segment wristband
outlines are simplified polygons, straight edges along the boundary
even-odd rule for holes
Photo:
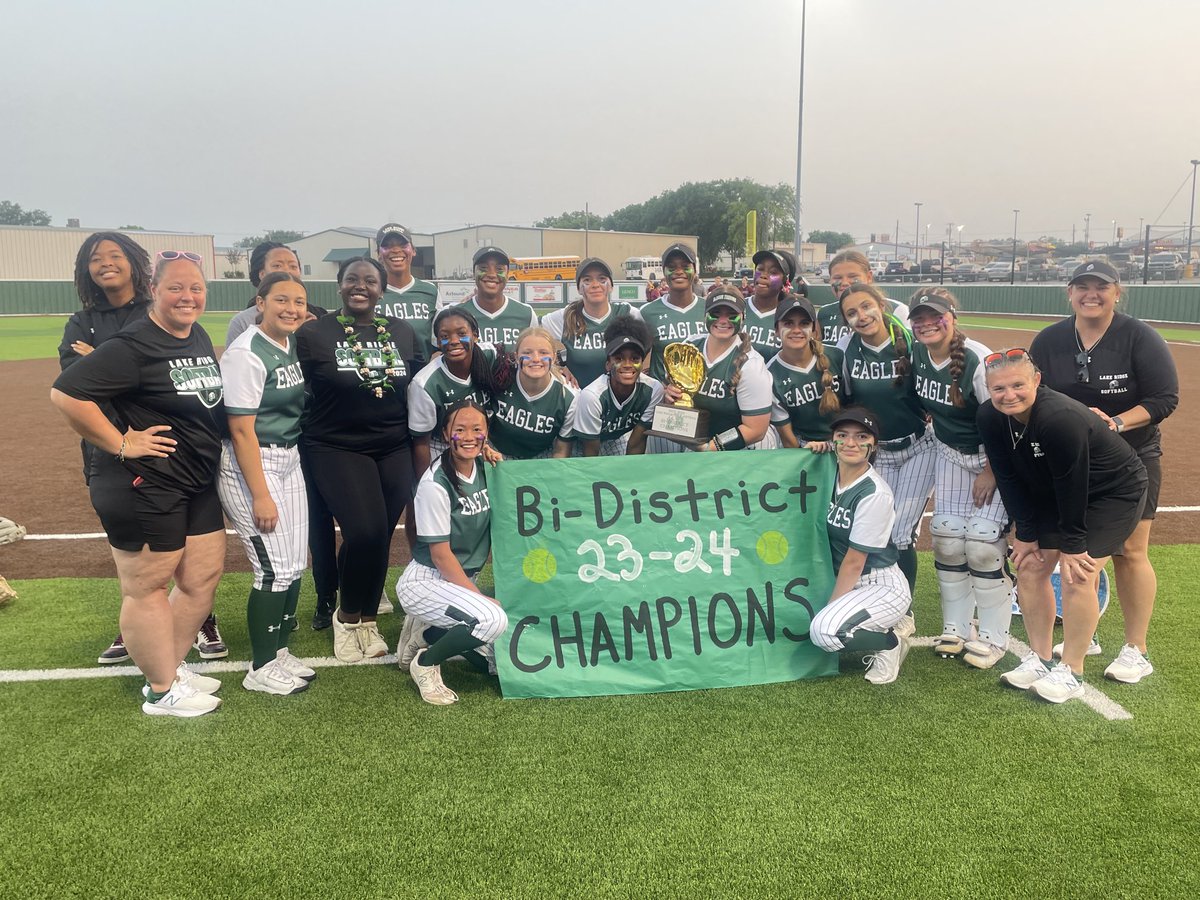
[[[737,450],[745,448],[746,443],[739,428],[735,427],[724,432],[716,436],[715,439],[722,450]]]

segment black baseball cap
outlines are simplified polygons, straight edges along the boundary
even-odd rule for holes
[[[1096,277],[1107,283],[1119,283],[1120,279],[1118,271],[1108,263],[1101,260],[1094,260],[1083,263],[1074,270],[1068,286],[1085,277]]]
[[[692,264],[693,268],[697,268],[697,259],[695,251],[689,246],[685,244],[676,242],[670,245],[664,250],[661,256],[661,262],[665,266],[669,258],[674,255],[681,254]]]
[[[578,287],[585,272],[590,268],[600,268],[605,276],[612,282],[613,276],[611,268],[604,260],[594,257],[590,257],[585,259],[578,265],[576,283]]]
[[[950,313],[956,315],[955,309],[952,304],[946,297],[936,294],[920,294],[910,305],[909,319],[922,307],[931,309],[940,314]]]
[[[810,322],[816,323],[818,320],[815,308],[811,301],[805,296],[797,294],[789,294],[779,302],[775,311],[774,322],[776,326],[792,311],[800,311],[809,318]]]
[[[389,239],[400,239],[411,245],[412,241],[410,230],[406,227],[397,223],[389,223],[382,226],[378,231],[376,237],[376,242],[377,246],[382,247]]]
[[[877,441],[881,438],[877,419],[874,413],[862,406],[845,408],[836,414],[831,424],[831,430],[836,431],[839,425],[846,422],[852,422],[860,425],[869,431]]]
[[[704,309],[706,314],[717,307],[723,306],[731,308],[739,315],[745,315],[745,299],[739,295],[726,290],[718,289],[707,296]]]
[[[610,357],[625,347],[630,346],[637,348],[644,357],[649,350],[640,340],[630,335],[618,335],[606,343],[605,349],[606,357]]]
[[[789,281],[796,275],[796,266],[794,257],[789,253],[785,251],[767,250],[760,250],[752,256],[752,261],[755,266],[767,259],[771,259],[775,260],[783,271]]]
[[[483,260],[489,257],[498,257],[506,266],[511,265],[511,261],[507,253],[498,247],[492,246],[486,246],[479,249],[474,255],[472,261],[472,267],[476,266]]]

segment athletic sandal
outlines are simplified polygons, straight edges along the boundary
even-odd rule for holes
[[[334,655],[340,662],[351,663],[361,662],[364,658],[358,635],[361,623],[347,623],[340,621],[340,608],[335,610],[332,616],[333,642]]]
[[[285,647],[277,651],[276,662],[292,676],[310,682],[317,678],[317,671],[305,665]]]
[[[198,651],[201,658],[206,660],[224,658],[230,654],[219,632],[215,615],[209,615],[201,627],[192,646]]]
[[[419,664],[419,653],[410,664],[409,673],[418,687],[422,700],[432,705],[450,705],[458,701],[459,697],[455,693],[445,686],[440,673],[440,665],[424,666]]]
[[[308,688],[310,682],[292,675],[275,659],[256,669],[250,668],[243,680],[243,687],[248,690],[283,696],[301,692]]]
[[[118,634],[110,646],[99,655],[97,662],[102,665],[118,664],[129,660],[130,656],[124,644],[122,635]]]
[[[220,707],[222,700],[211,695],[199,693],[187,685],[175,680],[166,694],[155,702],[150,702],[148,698],[142,705],[142,710],[146,715],[184,717],[195,717],[209,713]],[[148,685],[143,691],[148,695],[149,690]]]

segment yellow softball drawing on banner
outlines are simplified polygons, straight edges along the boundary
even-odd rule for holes
[[[789,545],[787,539],[780,531],[768,530],[760,535],[756,544],[757,555],[766,563],[770,565],[776,565],[785,559],[789,551]]]
[[[555,557],[547,550],[543,548],[534,548],[525,555],[522,566],[523,573],[529,581],[539,584],[547,582],[556,575],[557,565]]]

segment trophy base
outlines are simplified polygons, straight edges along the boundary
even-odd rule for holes
[[[709,440],[709,412],[706,410],[669,404],[661,404],[655,408],[652,426],[646,433],[683,444],[694,446],[699,446]]]

